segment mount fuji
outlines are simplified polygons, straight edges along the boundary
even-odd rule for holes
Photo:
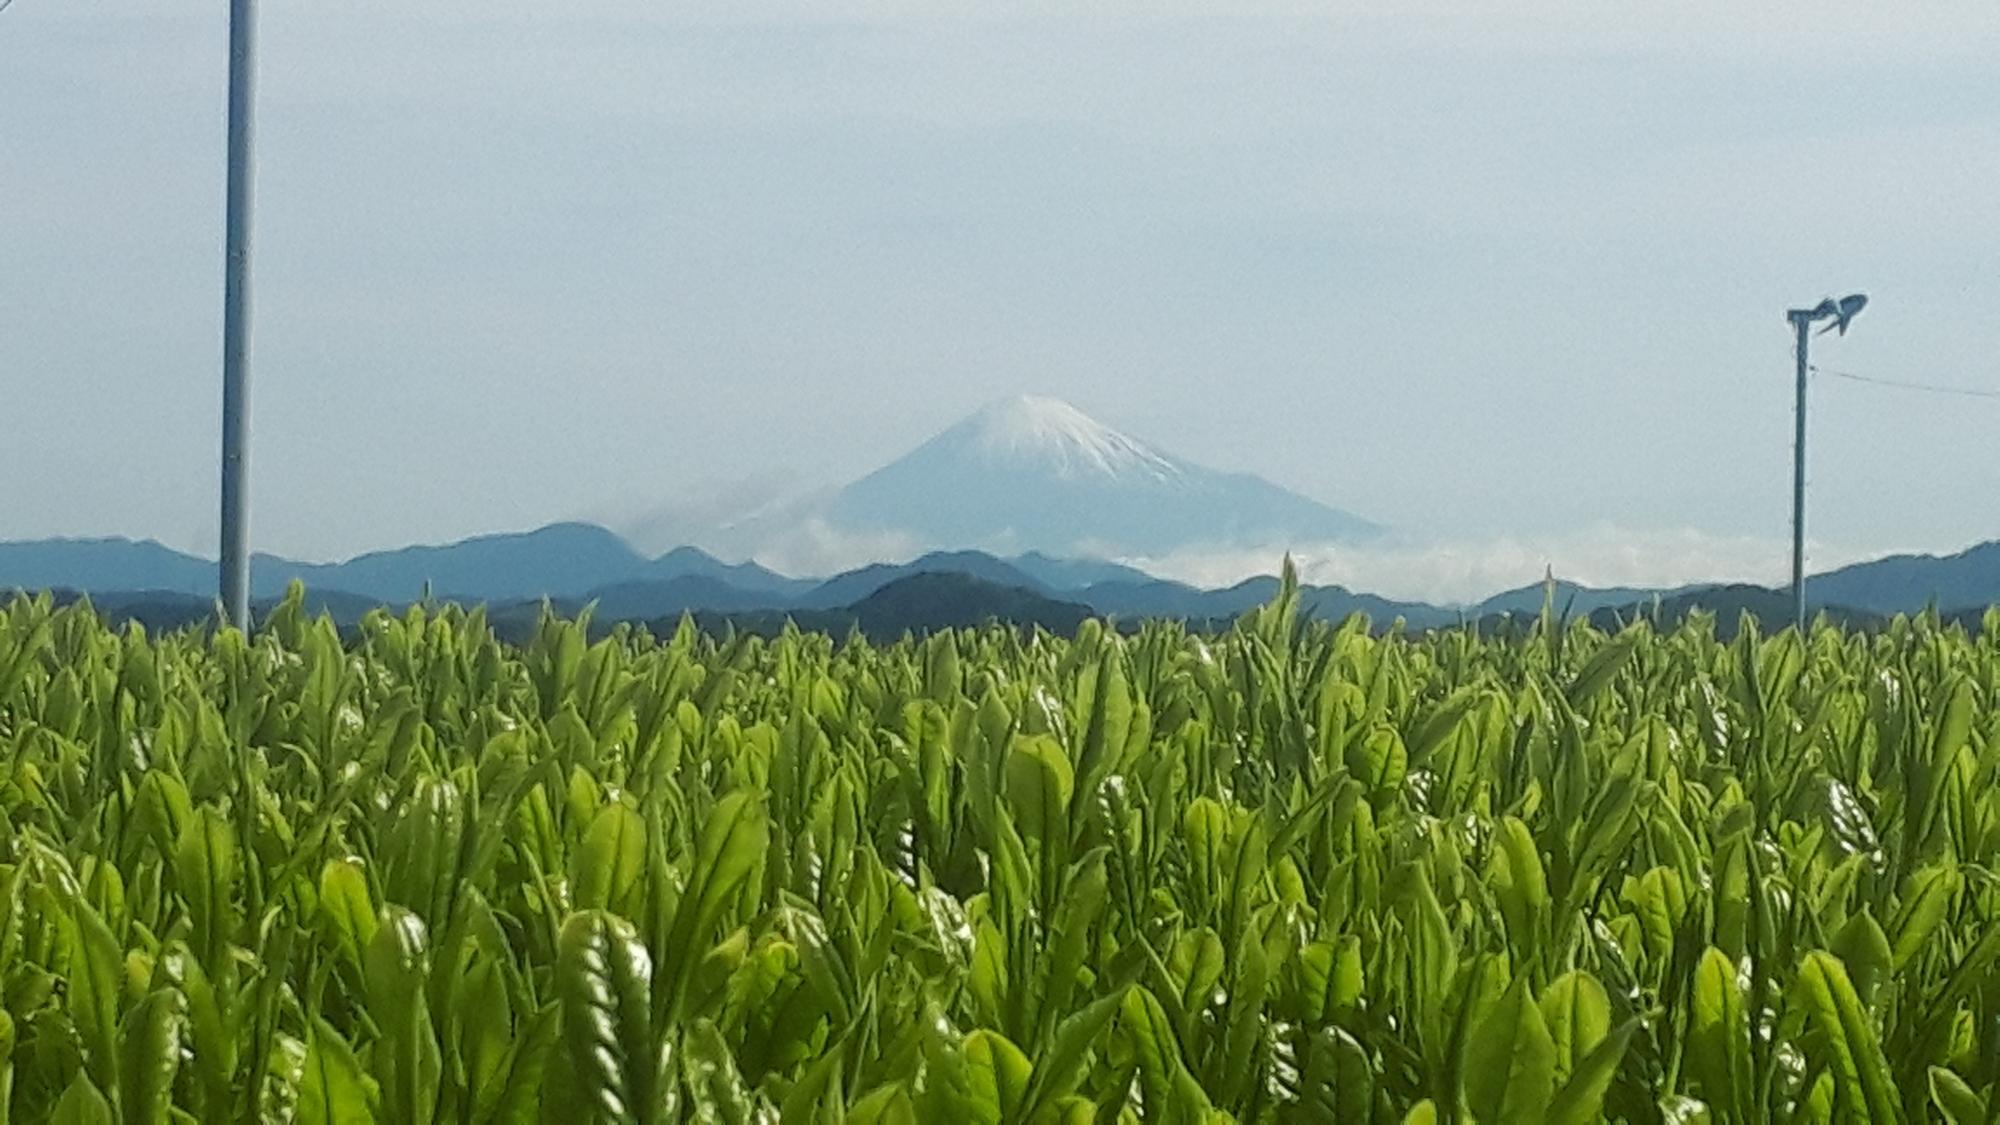
[[[1352,543],[1376,537],[1380,526],[1249,474],[1218,471],[1190,463],[1100,423],[1064,401],[1040,396],[1022,396],[991,403],[904,456],[839,490],[820,504],[817,515],[835,530],[859,534],[893,534],[925,546],[1100,557],[1155,557],[1191,546],[1267,547],[1309,543]]]

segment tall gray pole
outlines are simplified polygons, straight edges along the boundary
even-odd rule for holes
[[[255,0],[231,0],[228,96],[228,151],[224,325],[221,493],[220,596],[230,624],[248,630],[250,590],[247,499],[249,270],[252,181],[251,154],[253,127]]]
[[[1806,478],[1806,411],[1807,405],[1809,329],[1812,322],[1812,313],[1795,309],[1788,314],[1796,332],[1795,450],[1793,488],[1792,590],[1794,597],[1795,621],[1802,635],[1807,627],[1804,559],[1805,490]]]

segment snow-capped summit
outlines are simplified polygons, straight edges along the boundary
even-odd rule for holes
[[[1035,395],[1022,395],[994,402],[940,435],[933,443],[956,446],[972,456],[1013,465],[1046,468],[1066,479],[1084,475],[1111,477],[1138,475],[1166,481],[1182,475],[1182,466],[1144,444],[1098,422],[1063,400]]]
[[[1196,545],[1283,546],[1357,541],[1380,533],[1376,525],[1248,474],[1220,472],[1189,463],[1096,421],[1063,400],[1026,395],[989,404],[890,464],[841,489],[814,514],[838,531],[902,536],[924,546],[1111,557],[1158,556]]]

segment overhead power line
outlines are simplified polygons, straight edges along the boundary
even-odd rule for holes
[[[1987,389],[1890,379],[1825,368],[1814,364],[1811,369],[1814,373],[1870,385],[1935,394],[1941,394],[1990,399],[2000,399],[2000,389]]]

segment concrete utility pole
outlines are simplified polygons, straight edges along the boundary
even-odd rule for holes
[[[228,93],[228,154],[226,219],[220,544],[220,597],[230,625],[246,630],[250,627],[250,586],[247,501],[249,269],[252,183],[251,153],[254,121],[255,37],[255,0],[230,0],[230,40]]]
[[[1794,596],[1795,622],[1802,635],[1807,627],[1804,560],[1807,383],[1810,369],[1809,357],[1810,325],[1821,320],[1834,320],[1820,334],[1837,328],[1843,337],[1850,323],[1867,303],[1866,295],[1854,294],[1836,301],[1829,297],[1811,309],[1793,309],[1786,314],[1796,333],[1795,451],[1793,485],[1792,591]]]

